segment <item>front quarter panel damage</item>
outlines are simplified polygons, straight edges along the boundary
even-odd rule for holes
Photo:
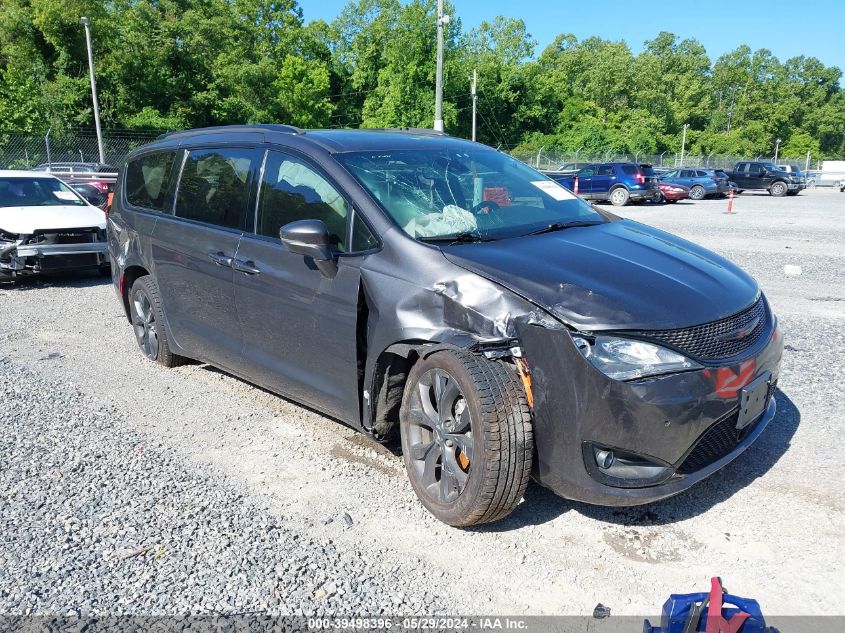
[[[361,269],[361,281],[365,306],[359,307],[359,316],[366,318],[366,360],[364,380],[363,425],[369,431],[384,435],[397,421],[403,379],[415,359],[444,347],[497,349],[507,350],[513,346],[516,334],[514,323],[517,318],[555,321],[528,302],[493,282],[451,264],[435,249],[423,248],[417,266],[409,268],[406,260],[401,267],[393,262],[388,252],[382,257],[371,258]],[[411,280],[395,273],[411,269],[417,271],[416,279]]]

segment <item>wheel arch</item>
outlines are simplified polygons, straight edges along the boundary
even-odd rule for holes
[[[142,266],[138,265],[130,265],[125,268],[120,275],[119,290],[124,310],[127,320],[131,320],[130,314],[129,297],[129,293],[134,282],[142,276],[150,274],[148,270]]]

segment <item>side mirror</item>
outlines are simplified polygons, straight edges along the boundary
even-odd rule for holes
[[[328,230],[324,222],[320,220],[298,220],[282,226],[280,230],[280,239],[283,245],[292,253],[312,258],[323,275],[332,279],[337,273],[337,265],[331,249]]]

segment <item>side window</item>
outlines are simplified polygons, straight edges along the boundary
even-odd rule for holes
[[[747,163],[739,163],[737,166],[736,170],[738,173],[742,173],[746,172],[748,167]]]
[[[255,149],[232,148],[190,150],[183,168],[176,200],[176,216],[234,229],[245,229],[252,176],[260,164],[262,152]]]
[[[321,220],[326,224],[333,248],[339,252],[346,252],[346,225],[349,208],[344,198],[318,173],[297,158],[271,150],[267,157],[260,193],[257,223],[257,234],[278,239],[280,227],[297,220],[313,219]]]
[[[592,177],[594,174],[594,169],[591,165],[580,170],[577,175],[580,178]]]
[[[638,173],[638,169],[637,166],[633,165],[623,165],[622,168],[623,173],[627,175],[634,175]]]
[[[358,213],[353,214],[350,252],[357,252],[369,250],[378,246],[378,241],[364,221],[360,217]]]
[[[610,176],[614,175],[614,167],[611,165],[601,165],[596,173],[597,176]]]
[[[165,211],[165,204],[170,185],[175,152],[161,152],[140,157],[128,163],[126,169],[125,184],[126,200],[132,205],[158,211]]]

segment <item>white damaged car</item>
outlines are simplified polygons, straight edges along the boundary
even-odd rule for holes
[[[104,274],[110,273],[106,239],[106,216],[104,211],[90,204],[58,178],[45,173],[9,170],[0,170],[0,281],[38,273],[85,269],[97,269]]]

